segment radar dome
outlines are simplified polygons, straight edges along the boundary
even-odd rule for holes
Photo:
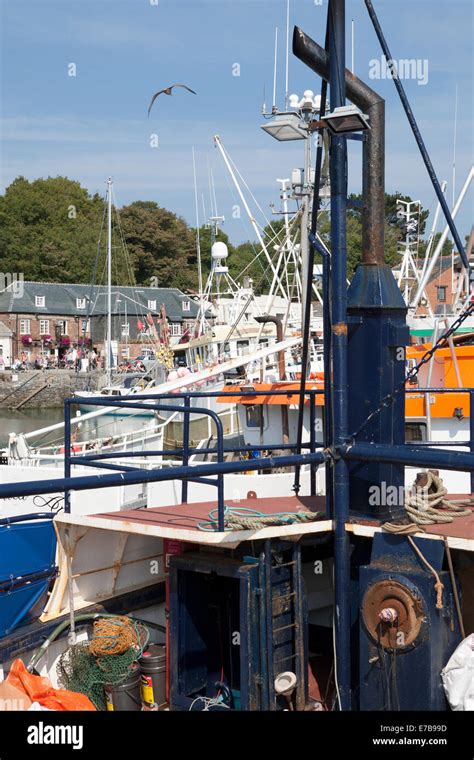
[[[228,257],[228,249],[225,243],[218,241],[212,245],[211,254],[213,260],[219,260],[224,259]]]

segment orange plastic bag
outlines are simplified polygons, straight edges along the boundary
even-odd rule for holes
[[[93,703],[83,694],[62,689],[55,689],[48,678],[31,674],[27,670],[21,659],[16,659],[12,664],[9,674],[5,680],[6,682],[27,694],[32,702],[37,702],[43,706],[52,710],[61,711],[95,711],[96,709]]]

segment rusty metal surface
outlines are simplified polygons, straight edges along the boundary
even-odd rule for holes
[[[207,501],[190,504],[182,504],[136,510],[125,510],[107,513],[100,513],[94,516],[113,520],[154,525],[165,525],[169,527],[184,528],[198,531],[198,523],[209,519],[209,511],[217,508],[217,501]],[[323,512],[325,508],[325,497],[321,496],[307,497],[288,496],[257,499],[252,497],[239,500],[225,500],[225,505],[236,509],[244,507],[257,510],[267,514],[278,512],[296,512],[307,510],[314,512]]]
[[[445,536],[448,538],[462,538],[470,540],[474,540],[474,504],[467,503],[459,506],[464,506],[471,509],[471,515],[467,516],[454,518],[452,523],[419,526],[420,533],[425,533],[428,538],[430,535],[441,536]],[[355,525],[380,527],[381,523],[378,520],[358,518],[352,518],[350,523]],[[474,498],[474,494],[449,494],[445,497],[449,500],[460,500],[464,499],[468,500]]]
[[[412,594],[409,589],[398,581],[388,580],[382,580],[369,588],[364,596],[362,607],[363,620],[368,632],[374,641],[385,648],[404,647],[408,646],[416,640],[420,632],[425,615],[421,601]],[[382,610],[387,608],[395,610],[397,617],[394,623],[383,622],[380,618]],[[399,639],[400,633],[403,638]]]
[[[362,225],[362,261],[366,264],[384,264],[384,210],[385,198],[384,194],[385,180],[385,100],[346,68],[345,74],[346,94],[350,101],[368,115],[370,128],[364,135],[363,148],[363,202]],[[295,26],[293,38],[293,51],[296,56],[328,82],[329,76],[329,57],[325,50],[300,29]]]

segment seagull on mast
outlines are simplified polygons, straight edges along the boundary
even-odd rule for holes
[[[156,99],[159,95],[164,94],[171,96],[173,88],[178,87],[184,88],[191,93],[195,95],[198,94],[194,90],[183,84],[174,84],[155,93],[152,98],[148,110],[148,117],[152,107]]]

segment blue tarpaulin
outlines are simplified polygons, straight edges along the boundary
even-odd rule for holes
[[[19,518],[0,520],[0,638],[8,635],[12,630],[37,618],[43,610],[48,588],[56,570],[55,563],[56,538],[53,526],[52,516],[46,515],[38,519],[38,515],[27,515]]]

